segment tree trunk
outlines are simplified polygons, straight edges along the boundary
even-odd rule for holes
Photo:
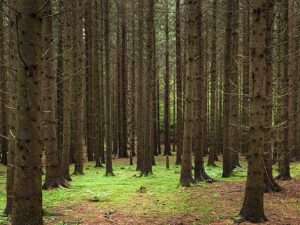
[[[143,60],[144,54],[144,0],[139,0],[138,5],[139,10],[138,11],[138,53],[137,51],[138,57],[138,71],[139,77],[137,77],[137,170],[141,170],[141,169],[143,165],[143,161],[144,155],[143,157],[144,145],[144,129],[143,125],[144,117],[143,113],[144,87],[144,83],[142,78],[144,71],[144,58]]]
[[[182,93],[183,95],[182,84],[182,54],[181,33],[181,11],[180,0],[176,0],[176,94],[177,98],[176,111],[177,115],[176,126],[176,145],[177,149],[176,154],[176,165],[180,165],[181,164],[181,160],[183,144],[183,98]]]
[[[264,190],[264,165],[263,154],[264,150],[265,120],[266,111],[264,106],[267,104],[266,99],[267,99],[266,92],[266,81],[271,74],[266,72],[267,55],[266,57],[267,48],[266,44],[267,24],[267,14],[270,9],[270,3],[266,0],[255,0],[251,2],[252,12],[252,19],[253,23],[251,27],[252,40],[251,51],[251,62],[253,70],[252,75],[253,80],[251,102],[250,130],[249,135],[250,139],[249,146],[249,151],[247,155],[248,163],[248,169],[246,187],[244,202],[240,214],[243,219],[252,222],[262,222],[266,220],[264,213],[264,204],[263,200]]]
[[[217,0],[214,0],[213,3],[212,27],[212,31],[211,52],[211,104],[211,111],[210,138],[210,145],[208,161],[208,166],[216,166],[215,162],[217,153],[217,147],[218,147],[216,142],[217,138],[216,131],[216,126],[217,118],[216,120],[217,103],[216,99],[217,93]]]
[[[187,71],[185,85],[185,102],[184,125],[183,148],[180,182],[182,186],[189,186],[193,180],[192,175],[192,166],[193,128],[193,95],[195,75],[199,69],[197,63],[196,65],[198,54],[198,46],[197,39],[198,31],[194,27],[198,25],[196,16],[198,15],[197,9],[199,9],[197,6],[198,0],[185,0],[186,12],[189,12],[185,22],[186,29],[187,35],[187,49],[186,47],[188,61],[187,62]]]
[[[16,140],[16,119],[17,119],[15,110],[10,110],[8,116],[9,136],[8,149],[8,153],[7,160],[8,160],[6,180],[6,202],[5,215],[11,215],[13,206],[14,186],[15,162]],[[8,52],[8,62],[9,68],[13,68],[17,63],[17,53],[16,26],[15,13],[13,9],[9,8],[8,14],[11,19],[9,24],[8,45],[7,54]],[[8,70],[8,88],[11,92],[8,99],[8,104],[13,108],[17,108],[16,101],[17,86],[16,83],[17,71],[13,70]],[[16,0],[12,0],[10,4],[16,5]]]
[[[57,143],[57,132],[56,107],[57,93],[56,72],[53,61],[54,55],[53,43],[52,16],[52,5],[50,1],[45,8],[45,16],[43,27],[43,52],[46,52],[43,56],[43,80],[42,85],[43,95],[43,104],[44,102],[43,111],[43,141],[44,147],[46,154],[46,172],[45,181],[43,187],[44,189],[48,189],[57,188],[61,186],[67,187],[68,185],[62,175],[60,168],[59,151]]]
[[[42,154],[41,119],[41,100],[42,54],[41,46],[43,46],[42,39],[42,29],[43,13],[37,14],[44,4],[43,0],[24,0],[17,1],[16,8],[18,12],[17,21],[18,43],[19,61],[17,85],[17,129],[16,138],[17,142],[15,152],[14,196],[13,200],[12,221],[12,225],[43,225],[42,212],[42,193],[41,158]],[[21,28],[22,32],[18,29]]]
[[[106,176],[113,176],[112,157],[112,130],[111,109],[111,101],[112,99],[110,87],[111,87],[111,77],[110,56],[110,23],[109,19],[110,15],[110,2],[109,0],[105,0],[104,3],[104,34],[105,56],[105,72],[106,100],[105,104],[106,116],[106,121],[105,125],[106,129]]]
[[[74,121],[75,119],[73,130],[74,128],[74,155],[75,163],[74,174],[79,175],[84,174],[84,154],[83,143],[84,139],[83,132],[83,106],[84,74],[83,76],[84,68],[84,64],[83,55],[84,51],[83,40],[83,13],[80,9],[84,6],[84,2],[81,0],[77,0],[73,2],[73,31],[73,49],[74,47],[73,56],[73,72],[74,76],[72,80],[73,95],[72,98],[72,110],[74,113]]]
[[[283,71],[281,83],[281,91],[284,92],[284,97],[282,97],[282,122],[287,125],[287,128],[283,128],[283,137],[281,147],[279,154],[280,154],[279,159],[279,174],[277,178],[283,180],[287,180],[291,179],[290,170],[290,163],[289,140],[289,114],[291,118],[292,112],[290,106],[291,106],[290,97],[293,98],[289,94],[290,89],[289,88],[289,62],[290,58],[289,53],[289,30],[288,26],[289,22],[289,1],[282,1],[281,3],[282,17],[284,30],[288,29],[283,34],[283,53],[284,51],[283,60]],[[287,90],[288,94],[285,93]]]
[[[230,126],[231,126],[230,121],[230,115],[231,110],[230,108],[231,104],[230,97],[229,93],[231,92],[231,86],[230,81],[232,73],[232,63],[233,59],[232,54],[233,54],[232,45],[232,27],[233,7],[234,1],[230,0],[227,0],[227,10],[226,12],[227,14],[225,44],[225,50],[224,55],[225,59],[224,64],[224,104],[223,127],[223,136],[224,134],[223,141],[223,172],[222,177],[229,177],[232,172],[232,152],[230,138],[232,137],[230,131],[231,131]]]
[[[168,0],[165,0],[166,8],[165,29],[165,49],[165,63],[166,69],[165,73],[164,82],[165,87],[164,91],[164,155],[171,155],[170,138],[170,77],[169,48],[169,12]]]
[[[63,94],[63,150],[61,164],[61,168],[64,178],[70,181],[71,179],[69,168],[70,160],[71,135],[71,81],[73,73],[73,59],[72,36],[72,0],[64,0],[64,9],[65,9],[63,29],[64,29],[63,36],[63,66],[64,70],[63,77],[64,81]]]

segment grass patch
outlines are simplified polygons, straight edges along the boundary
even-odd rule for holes
[[[216,192],[210,193],[210,184],[202,183],[187,189],[179,187],[180,167],[174,165],[174,160],[172,156],[171,161],[171,167],[168,171],[164,165],[164,158],[160,157],[157,161],[158,165],[153,168],[153,175],[148,177],[139,177],[139,173],[135,171],[135,166],[129,166],[127,160],[117,160],[114,164],[115,177],[108,177],[104,176],[104,169],[95,168],[93,163],[87,163],[84,176],[72,176],[73,180],[69,189],[61,189],[43,192],[44,207],[46,211],[53,212],[55,207],[78,205],[85,202],[93,202],[95,205],[103,210],[120,210],[126,213],[133,213],[137,215],[175,216],[180,215],[191,214],[198,215],[205,219],[202,223],[208,223],[213,220],[211,213],[214,209],[215,203],[215,199],[219,198],[220,194]],[[207,167],[208,174],[219,182],[244,182],[246,178],[246,163],[242,162],[242,167],[235,170],[232,177],[228,178],[221,178],[222,170],[221,163],[217,162],[217,167]],[[0,211],[3,211],[5,204],[5,167],[0,166]],[[291,166],[293,177],[300,177],[300,164],[293,163]],[[0,224],[4,224],[4,219],[0,218]],[[194,197],[194,193],[197,193],[197,198]]]

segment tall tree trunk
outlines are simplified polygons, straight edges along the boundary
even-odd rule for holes
[[[193,148],[195,165],[194,166],[194,174],[196,182],[208,180],[211,181],[211,178],[207,175],[205,171],[203,158],[204,154],[205,143],[207,138],[206,125],[207,124],[206,119],[207,102],[204,100],[206,93],[206,82],[203,62],[203,46],[202,23],[202,0],[197,0],[193,8],[190,12],[192,18],[189,25],[189,32],[191,32],[191,39],[188,41],[191,41],[194,47],[190,52],[189,58],[192,62],[190,66],[191,66],[191,75],[194,81],[193,84],[193,98],[192,107],[194,111],[193,122],[194,127]]]
[[[242,106],[241,119],[242,127],[248,127],[249,125],[249,114],[250,110],[249,91],[250,85],[249,81],[250,71],[250,50],[249,52],[250,46],[250,30],[249,32],[250,26],[250,3],[246,0],[244,2],[244,6],[242,19],[243,27],[243,33],[242,37],[243,41],[243,50],[242,48],[243,56],[243,60],[242,64],[243,72],[242,76],[243,85],[243,89],[242,94],[243,92]],[[241,143],[243,153],[248,151],[248,131],[245,129],[242,130]]]
[[[153,112],[153,93],[152,89],[155,88],[155,83],[153,79],[153,48],[154,16],[154,0],[148,0],[146,6],[146,16],[145,14],[147,32],[146,37],[146,46],[145,50],[147,62],[146,73],[144,79],[144,85],[148,88],[144,90],[145,103],[144,105],[145,125],[145,133],[144,131],[145,145],[143,155],[143,163],[141,171],[141,176],[147,176],[152,174],[152,166],[153,160],[152,162],[153,148],[153,131],[154,133],[152,120]]]
[[[74,121],[75,119],[73,130],[74,128],[74,155],[75,163],[74,174],[79,175],[83,174],[84,166],[84,153],[83,144],[84,140],[83,131],[83,102],[84,78],[83,74],[84,70],[84,63],[83,56],[84,52],[83,39],[83,13],[80,9],[84,6],[85,2],[81,0],[77,0],[73,2],[73,31],[73,49],[74,47],[73,56],[73,72],[74,76],[72,82],[73,93],[72,100],[72,110],[74,113]]]
[[[43,27],[43,52],[45,52],[43,56],[43,77],[42,86],[43,94],[42,92],[44,106],[42,107],[44,111],[43,114],[43,133],[42,131],[44,148],[46,153],[46,172],[45,181],[43,187],[45,189],[57,188],[61,186],[67,187],[68,185],[62,175],[60,167],[59,151],[57,143],[57,129],[56,108],[57,92],[56,73],[55,66],[53,60],[54,56],[53,41],[53,37],[52,10],[52,5],[50,1],[45,7],[45,17]]]
[[[139,10],[138,11],[138,53],[137,51],[138,57],[138,71],[139,77],[137,77],[137,170],[141,170],[141,169],[143,165],[143,161],[144,155],[143,157],[144,145],[144,128],[143,124],[144,118],[143,112],[144,88],[144,83],[142,77],[144,73],[144,0],[139,0],[138,5]]]
[[[16,139],[16,128],[17,124],[16,121],[17,119],[15,110],[10,110],[8,116],[9,141],[8,144],[8,160],[6,180],[6,202],[5,215],[11,215],[12,211],[14,191],[15,163]],[[17,58],[16,22],[15,18],[16,18],[15,12],[13,9],[9,8],[8,14],[10,18],[10,21],[8,29],[9,34],[8,35],[8,50],[7,48],[8,56],[8,62],[9,68],[13,68],[18,63]],[[17,108],[16,101],[17,86],[16,84],[17,70],[9,69],[8,72],[8,89],[11,92],[9,96],[7,104],[12,108]],[[16,5],[16,0],[11,1],[11,5]]]
[[[1,111],[0,110],[1,125],[0,129],[1,135],[0,139],[1,153],[0,157],[1,159],[1,164],[7,165],[8,140],[8,112],[7,108],[8,96],[8,91],[9,91],[7,87],[8,81],[8,74],[7,74],[4,66],[5,60],[5,39],[4,22],[3,24],[5,11],[3,2],[4,1],[0,2],[0,11],[1,9],[0,18],[0,59],[2,63],[0,67],[0,82],[1,94],[1,107],[0,105]]]
[[[17,19],[17,28],[16,26],[18,41],[17,39],[19,61],[17,85],[18,90],[17,95],[17,129],[16,138],[17,142],[15,152],[15,165],[14,192],[12,216],[12,225],[39,225],[43,224],[42,213],[42,194],[41,157],[42,153],[41,138],[41,93],[42,61],[41,63],[42,53],[41,46],[43,46],[42,39],[42,29],[43,13],[37,14],[44,4],[43,0],[24,0],[17,1],[16,8],[18,12]]]
[[[195,75],[199,69],[197,63],[196,65],[198,54],[198,44],[197,42],[198,30],[194,27],[198,25],[197,20],[197,16],[198,14],[197,9],[199,9],[197,6],[198,0],[185,0],[186,12],[189,12],[185,22],[185,27],[187,34],[187,49],[186,47],[188,61],[187,62],[187,71],[185,85],[185,102],[184,125],[183,148],[180,182],[182,186],[189,186],[193,180],[192,175],[192,165],[193,127],[193,95]]]
[[[265,120],[266,111],[264,106],[267,104],[266,99],[267,99],[266,92],[266,82],[271,74],[266,72],[267,55],[266,57],[267,48],[266,44],[267,24],[267,14],[270,9],[270,2],[267,0],[255,0],[251,2],[252,12],[251,14],[253,23],[251,27],[252,40],[251,44],[251,63],[253,68],[252,75],[253,83],[251,93],[252,93],[251,100],[252,100],[250,122],[250,130],[249,134],[250,138],[249,147],[249,151],[247,155],[248,164],[248,168],[246,188],[243,206],[240,213],[241,217],[245,220],[252,222],[262,222],[266,220],[264,213],[264,204],[263,200],[264,190],[264,165],[263,154],[264,150]]]
[[[121,56],[120,65],[120,80],[121,84],[120,91],[121,92],[120,99],[120,118],[120,130],[120,142],[119,157],[128,157],[127,148],[127,114],[128,92],[128,67],[127,38],[127,2],[129,1],[123,0],[122,0],[120,4],[121,24],[121,51],[120,58]]]
[[[217,112],[217,78],[217,0],[214,0],[213,3],[212,27],[211,36],[212,34],[211,49],[211,102],[211,114],[210,112],[211,118],[210,136],[211,142],[209,152],[208,162],[208,166],[216,166],[215,161],[217,157],[217,147],[218,147],[216,142],[217,138],[217,132],[216,134],[217,125],[216,127],[217,121]]]
[[[97,115],[96,133],[97,145],[98,146],[95,150],[96,167],[102,167],[102,163],[105,163],[104,156],[104,136],[105,132],[104,125],[104,71],[104,65],[103,54],[104,50],[103,37],[104,32],[103,31],[103,1],[95,1],[94,14],[96,18],[95,23],[96,28],[95,39],[96,50],[95,54],[97,56],[94,63],[96,90],[96,98],[100,99],[98,100],[96,105]],[[101,65],[98,65],[98,61],[99,63]]]
[[[176,145],[177,149],[176,156],[176,165],[180,165],[181,163],[181,159],[183,144],[183,104],[182,71],[182,54],[181,33],[181,11],[180,0],[176,0],[176,95],[177,99],[176,110],[177,115],[176,126]]]
[[[113,174],[112,159],[112,130],[111,109],[111,101],[112,99],[110,87],[111,87],[111,77],[110,56],[110,6],[110,2],[109,0],[105,0],[104,3],[104,29],[105,33],[104,34],[105,56],[105,72],[106,100],[105,104],[106,116],[106,120],[105,124],[106,130],[106,176],[111,176],[115,174]]]
[[[93,161],[95,152],[97,149],[97,144],[96,142],[97,136],[96,132],[97,124],[95,124],[97,120],[96,113],[97,108],[96,107],[96,101],[98,101],[97,94],[95,89],[96,85],[95,80],[97,75],[94,71],[96,62],[98,66],[98,61],[96,61],[95,56],[95,35],[94,37],[96,27],[95,24],[95,20],[96,14],[94,14],[94,0],[90,0],[86,3],[85,14],[85,35],[86,63],[86,107],[87,137],[87,155],[88,161]]]
[[[265,168],[264,172],[265,192],[281,191],[281,188],[276,182],[273,177],[273,171],[272,167],[273,163],[272,156],[272,108],[272,82],[273,78],[272,59],[272,43],[273,11],[273,5],[270,5],[268,10],[266,14],[266,21],[267,25],[266,34],[266,66],[267,74],[271,74],[267,78],[265,85],[266,90],[266,94],[265,119],[265,135],[264,140],[265,138],[264,151],[264,164]]]
[[[166,37],[165,46],[165,64],[166,68],[164,80],[165,89],[163,90],[165,91],[164,96],[164,155],[171,155],[170,138],[170,75],[169,48],[169,6],[168,0],[165,0],[166,7],[165,28],[165,39]]]
[[[283,137],[280,151],[279,162],[279,172],[278,179],[286,180],[291,179],[290,170],[290,163],[289,140],[289,114],[291,116],[292,112],[290,107],[291,105],[290,98],[290,94],[289,83],[289,62],[290,58],[289,53],[289,25],[288,27],[289,21],[289,1],[283,1],[279,3],[281,4],[283,28],[286,30],[283,34],[283,54],[284,52],[283,59],[283,71],[281,83],[281,91],[285,93],[283,98],[282,96],[282,121],[280,121],[288,126],[283,129]],[[284,92],[289,92],[287,94]]]
[[[61,168],[64,178],[70,181],[71,180],[69,168],[70,160],[71,135],[71,82],[73,74],[73,64],[74,66],[73,57],[73,52],[74,48],[71,47],[73,46],[72,39],[72,17],[73,19],[72,12],[72,0],[64,0],[64,7],[65,11],[63,29],[64,29],[63,36],[63,64],[64,72],[63,77],[64,81],[63,94],[63,150],[61,164]]]
[[[230,94],[230,119],[229,130],[230,134],[229,139],[229,147],[232,154],[232,167],[233,169],[240,165],[239,163],[240,141],[240,137],[238,127],[239,129],[239,70],[239,4],[240,0],[234,0],[233,3],[232,29],[232,57],[231,66],[230,87],[230,91],[226,94]]]
[[[56,128],[57,138],[57,146],[59,154],[60,167],[61,165],[62,167],[63,143],[63,113],[64,107],[63,109],[64,103],[63,99],[64,79],[63,75],[64,71],[64,67],[63,69],[64,64],[63,60],[65,59],[63,58],[64,52],[63,43],[64,21],[63,11],[64,9],[64,4],[63,0],[59,0],[56,5],[60,14],[59,18],[56,21],[55,25],[58,26],[57,34],[58,38],[56,47],[58,56],[56,64],[57,68],[56,73],[57,97],[56,104],[57,105],[56,110],[56,114],[57,124]],[[61,172],[61,173],[63,177],[63,173]]]
[[[129,135],[130,157],[130,165],[133,165],[133,158],[135,155],[135,148],[136,122],[136,97],[135,99],[136,93],[136,2],[132,0],[131,5],[131,9],[132,13],[131,18],[131,22],[132,36],[131,34],[132,42],[131,64],[130,81],[129,103],[129,128],[128,126],[129,131]]]
[[[224,104],[223,127],[223,172],[222,177],[229,177],[232,172],[232,154],[231,143],[230,139],[233,137],[230,134],[231,129],[230,128],[231,124],[230,123],[230,115],[231,110],[230,108],[231,104],[230,97],[229,93],[231,92],[231,86],[230,81],[232,73],[232,63],[233,59],[232,54],[233,54],[232,45],[232,27],[233,11],[233,7],[234,1],[230,0],[227,0],[227,7],[226,11],[227,17],[226,26],[225,43],[225,47],[224,58],[225,56],[224,65]]]

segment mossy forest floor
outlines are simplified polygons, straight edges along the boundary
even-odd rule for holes
[[[92,163],[87,164],[84,176],[72,176],[73,180],[69,189],[63,189],[44,191],[45,224],[50,225],[149,225],[226,225],[234,224],[233,219],[238,213],[242,203],[246,173],[246,166],[236,170],[231,178],[221,179],[221,164],[217,167],[207,167],[207,173],[218,181],[212,184],[201,183],[189,188],[183,188],[178,185],[180,168],[173,164],[169,170],[165,169],[163,158],[160,158],[157,166],[154,167],[154,175],[147,177],[140,177],[134,166],[128,166],[128,160],[114,160],[114,170],[116,177],[104,177],[104,168],[95,168]],[[300,164],[292,163],[292,170],[293,180],[279,183],[285,188],[282,193],[265,194],[265,210],[269,221],[264,224],[275,225],[300,225]],[[3,211],[5,204],[5,168],[0,166],[0,211]],[[6,217],[0,216],[0,225],[9,224]]]

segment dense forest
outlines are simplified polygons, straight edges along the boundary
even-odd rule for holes
[[[0,224],[23,225],[126,225],[222,225],[259,223],[273,225],[300,225],[300,12],[300,1],[296,0],[0,0],[0,215]]]

